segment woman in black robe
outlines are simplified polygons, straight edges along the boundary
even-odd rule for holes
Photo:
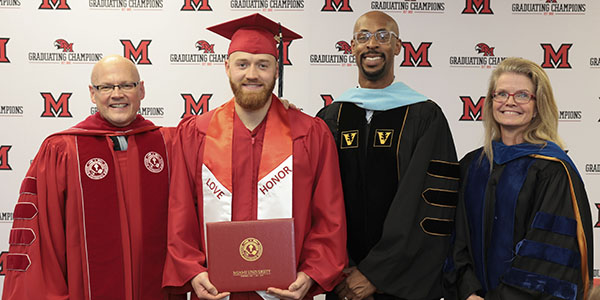
[[[456,273],[456,284],[459,300],[502,299],[585,299],[592,279],[593,257],[592,224],[589,205],[583,182],[574,164],[563,150],[564,145],[557,132],[558,111],[548,77],[542,68],[533,62],[519,58],[507,58],[493,71],[484,105],[484,118],[485,138],[483,147],[469,153],[460,161],[461,181],[456,220],[456,239],[453,253]]]

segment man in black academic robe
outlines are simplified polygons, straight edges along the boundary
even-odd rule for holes
[[[350,266],[346,269],[347,277],[334,290],[338,299],[364,299],[372,296],[376,299],[438,299],[443,296],[442,271],[449,250],[450,238],[453,231],[458,182],[458,165],[452,136],[445,117],[437,104],[400,82],[394,83],[393,62],[401,47],[397,24],[389,15],[374,10],[363,15],[356,21],[352,46],[359,70],[359,88],[350,89],[318,113],[330,128],[337,143],[347,216]]]

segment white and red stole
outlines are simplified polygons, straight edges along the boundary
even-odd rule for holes
[[[160,288],[163,261],[166,254],[166,221],[169,175],[167,146],[158,126],[138,115],[135,121],[127,127],[116,128],[96,114],[73,127],[57,134],[75,135],[79,170],[79,183],[81,190],[81,201],[87,273],[86,289],[89,299],[127,299],[125,281],[130,279],[125,278],[122,236],[120,210],[117,188],[118,161],[112,150],[112,145],[108,136],[123,135],[129,136],[129,142],[135,139],[136,149],[130,147],[127,152],[128,168],[128,176],[140,178],[131,182],[139,182],[139,187],[126,186],[125,188],[139,190],[138,197],[144,201],[142,208],[142,232],[132,232],[131,235],[142,235],[143,253],[140,262],[141,273],[140,284],[140,298],[155,297]]]
[[[286,109],[274,95],[267,115],[265,132],[258,175],[257,192],[257,219],[292,218],[293,157],[292,152],[293,147],[290,127]],[[232,204],[234,188],[232,181],[232,149],[235,106],[234,99],[216,109],[212,116],[206,131],[202,171],[203,211],[204,222],[230,221],[232,214]]]

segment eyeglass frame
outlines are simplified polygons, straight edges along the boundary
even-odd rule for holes
[[[362,31],[356,32],[353,34],[353,38],[356,42],[360,44],[364,44],[369,42],[373,36],[375,36],[375,40],[380,44],[387,44],[391,43],[391,38],[392,36],[398,38],[398,36],[395,32],[386,30],[379,30],[373,33],[369,31]],[[386,42],[381,42],[377,37],[378,32],[379,33],[389,33],[390,37],[388,41]],[[363,42],[361,42],[357,39],[357,35],[359,35],[360,34],[366,34],[368,39]]]
[[[130,91],[136,88],[140,83],[140,81],[136,81],[138,82],[132,82],[117,84],[94,85],[92,83],[92,87],[101,93],[107,93],[105,94],[111,93],[114,91],[116,87],[123,91]],[[123,89],[122,85],[127,85],[132,83],[133,87],[130,89]],[[104,87],[112,87],[110,88],[112,89],[103,91],[103,90],[99,89]]]
[[[504,91],[498,92],[494,92],[492,95],[492,100],[499,103],[503,103],[507,101],[512,96],[515,103],[520,104],[526,104],[530,102],[532,100],[536,100],[536,96],[528,91],[522,90],[523,91],[518,91],[514,93],[509,93]],[[524,101],[516,100],[518,99],[514,96],[517,94],[526,94],[529,96],[528,100]],[[503,93],[507,94],[507,95],[506,99],[502,100],[496,100],[497,97],[499,93]]]

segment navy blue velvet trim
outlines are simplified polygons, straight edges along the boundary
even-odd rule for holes
[[[580,178],[581,177],[575,165],[567,154],[556,144],[550,141],[546,141],[546,145],[540,145],[525,143],[509,146],[506,145],[501,142],[493,141],[492,145],[494,156],[494,162],[501,165],[515,159],[532,154],[536,154],[553,157],[557,158],[570,164]]]
[[[566,217],[553,215],[540,211],[536,213],[536,215],[531,226],[533,228],[549,231],[559,234],[576,237],[577,228],[577,224],[576,220]]]
[[[533,158],[526,156],[508,162],[503,169],[497,184],[495,192],[495,197],[494,216],[490,241],[487,251],[487,271],[489,290],[495,289],[500,282],[500,278],[511,267],[511,263],[514,257],[514,237],[515,213],[518,197],[527,175],[529,167],[535,161]]]
[[[575,300],[577,296],[577,285],[573,283],[539,274],[530,272],[515,268],[511,268],[503,277],[502,281],[513,286],[516,286],[549,294],[555,297],[568,300]]]
[[[581,262],[579,253],[566,248],[564,248],[548,244],[530,240],[521,240],[516,247],[516,252],[518,256],[535,258],[559,264],[573,268],[580,268]]]
[[[472,248],[472,253],[475,272],[482,286],[484,293],[488,291],[487,282],[487,277],[485,274],[485,241],[484,222],[483,217],[485,213],[485,192],[490,174],[489,161],[485,155],[480,162],[479,158],[482,152],[482,147],[473,155],[474,159],[470,162],[464,196],[465,202],[465,207],[469,226],[470,240]]]

